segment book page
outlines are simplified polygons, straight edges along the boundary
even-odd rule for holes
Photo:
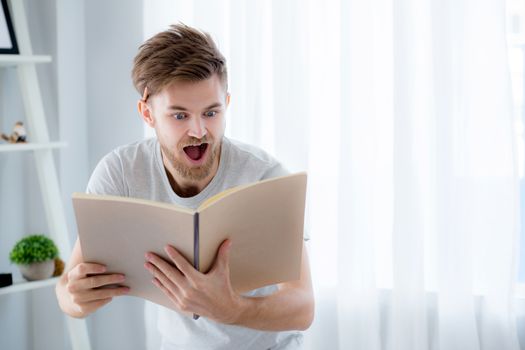
[[[249,186],[250,185],[246,185],[242,186],[237,186],[223,191],[214,195],[206,200],[199,206],[198,210],[200,211],[204,210],[204,209],[222,198],[227,196],[228,195],[245,187]]]
[[[227,237],[233,241],[230,264],[232,286],[240,293],[271,284],[299,279],[303,241],[304,215],[306,191],[306,173],[300,173],[263,181],[232,192],[200,211],[200,261],[201,271],[208,271],[214,262],[218,247]]]
[[[143,298],[171,308],[171,302],[151,281],[153,277],[143,266],[145,262],[145,253],[151,251],[170,261],[164,250],[165,245],[171,244],[183,254],[189,262],[193,262],[193,245],[194,241],[193,224],[193,215],[191,211],[181,210],[173,205],[113,196],[102,196],[82,194],[74,194],[73,203],[75,211],[82,254],[85,262],[93,262],[107,265],[108,273],[123,273],[127,276],[124,284],[130,287],[129,295]]]

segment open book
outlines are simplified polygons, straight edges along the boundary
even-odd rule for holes
[[[215,260],[218,248],[225,239],[231,239],[230,266],[231,281],[234,289],[241,293],[271,284],[299,279],[302,253],[306,186],[307,176],[304,172],[261,181],[229,189],[209,198],[196,210],[187,209],[176,205],[134,198],[76,193],[72,195],[82,253],[84,261],[106,264],[108,273],[124,273],[126,277],[125,285],[130,287],[129,295],[144,298],[161,305],[172,308],[170,300],[151,282],[152,276],[143,266],[146,252],[151,251],[171,262],[163,248],[169,244],[175,247],[195,268],[204,273],[209,271]]]

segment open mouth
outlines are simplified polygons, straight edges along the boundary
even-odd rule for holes
[[[208,143],[203,143],[199,145],[189,145],[184,147],[183,149],[186,154],[190,159],[194,161],[198,161],[202,159],[206,152],[208,147]]]

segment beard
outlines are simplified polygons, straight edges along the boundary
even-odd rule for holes
[[[186,180],[193,181],[200,181],[208,177],[212,170],[216,160],[219,156],[220,142],[216,142],[213,138],[204,137],[200,139],[193,137],[189,137],[179,142],[177,146],[177,152],[180,154],[184,154],[184,147],[197,144],[204,143],[208,143],[206,154],[207,159],[204,164],[197,166],[188,165],[184,160],[178,158],[172,150],[159,141],[161,149],[172,169],[174,169],[177,173],[179,175]]]

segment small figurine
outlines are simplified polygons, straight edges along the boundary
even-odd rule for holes
[[[12,135],[1,134],[1,138],[10,143],[25,143],[26,141],[27,134],[22,122],[18,121],[15,125],[11,134]]]

